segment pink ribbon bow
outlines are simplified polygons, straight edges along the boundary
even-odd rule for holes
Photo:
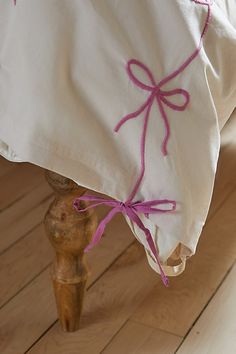
[[[138,110],[129,114],[122,118],[118,124],[116,125],[115,129],[116,133],[124,123],[128,120],[138,117],[142,112],[146,110],[144,121],[148,121],[149,116],[152,105],[155,99],[157,103],[164,123],[166,132],[162,144],[162,151],[163,155],[167,155],[167,145],[170,134],[170,128],[168,119],[164,109],[164,105],[176,111],[183,111],[186,107],[189,102],[190,97],[189,93],[185,90],[181,88],[174,89],[166,91],[160,88],[171,78],[168,77],[162,80],[157,84],[150,70],[141,62],[135,59],[130,59],[127,64],[127,71],[130,78],[137,86],[146,91],[150,92],[150,94],[145,102],[141,106]],[[139,80],[134,74],[132,70],[132,64],[142,69],[145,73],[151,84],[148,85]],[[182,95],[185,101],[181,104],[175,104],[168,99],[176,95]]]
[[[149,214],[164,213],[174,211],[176,208],[176,202],[174,201],[165,199],[161,200],[154,200],[142,202],[143,201],[131,202],[123,202],[116,200],[111,200],[100,197],[86,196],[82,196],[75,199],[73,204],[75,209],[79,212],[83,212],[91,208],[95,207],[99,205],[107,205],[113,208],[107,215],[99,224],[90,244],[85,248],[84,252],[88,252],[93,246],[99,242],[101,238],[106,226],[116,214],[120,212],[129,217],[144,233],[149,246],[156,260],[159,267],[162,280],[165,286],[168,286],[169,282],[162,268],[158,254],[153,240],[150,231],[146,228],[137,213],[143,213],[147,218]],[[94,203],[85,208],[81,209],[79,202],[80,200],[87,201],[94,201]],[[165,209],[155,208],[159,205],[170,205],[170,209]]]
[[[153,200],[145,202],[140,201],[132,202],[143,179],[145,170],[145,143],[148,121],[151,108],[154,101],[156,99],[165,127],[165,136],[162,143],[162,151],[163,155],[167,155],[167,145],[170,134],[170,128],[168,119],[164,109],[164,105],[176,111],[183,111],[189,103],[190,95],[186,90],[179,88],[167,91],[162,89],[162,86],[185,70],[199,53],[201,49],[203,38],[208,28],[211,15],[210,5],[212,4],[212,0],[192,0],[198,4],[207,5],[208,9],[207,16],[204,27],[201,34],[199,45],[194,51],[184,62],[179,68],[163,79],[157,84],[150,70],[142,63],[135,59],[129,60],[127,64],[127,71],[130,78],[137,86],[146,91],[150,92],[150,95],[138,110],[123,117],[120,122],[116,125],[115,129],[116,133],[125,122],[138,116],[146,110],[144,118],[143,130],[141,137],[141,170],[135,185],[126,202],[115,200],[105,199],[100,197],[88,196],[83,196],[79,197],[74,200],[74,208],[79,212],[83,212],[90,208],[104,204],[113,208],[100,223],[93,237],[91,243],[83,250],[86,252],[94,246],[101,238],[106,226],[115,215],[120,212],[127,216],[145,233],[146,239],[159,267],[162,280],[165,286],[169,286],[169,282],[162,268],[158,253],[150,232],[143,224],[137,213],[143,213],[147,218],[149,214],[171,212],[176,210],[176,201],[164,199],[162,200]],[[143,70],[149,80],[150,84],[145,84],[134,75],[131,68],[132,65],[135,65]],[[168,99],[176,95],[181,95],[184,99],[183,104],[175,104]],[[94,201],[94,203],[83,209],[80,208],[79,200],[90,201]],[[162,209],[156,208],[154,206],[171,204],[170,209]]]

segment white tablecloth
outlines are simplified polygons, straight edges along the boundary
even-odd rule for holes
[[[116,134],[113,129],[122,117],[138,109],[147,97],[148,93],[134,85],[126,73],[127,60],[134,58],[145,64],[158,82],[179,67],[198,45],[208,8],[189,0],[18,0],[16,7],[11,0],[0,0],[0,153],[11,161],[27,161],[67,176],[79,184],[122,201],[127,198],[140,170],[140,137],[143,122],[141,118],[130,120]],[[147,134],[146,159],[146,171],[136,199],[144,200],[169,198],[177,201],[177,212],[150,215],[148,219],[140,215],[144,224],[150,229],[163,264],[179,244],[183,245],[180,253],[183,258],[194,254],[202,228],[205,222],[212,194],[220,143],[220,131],[236,106],[236,0],[214,0],[212,7],[212,17],[200,53],[182,73],[165,85],[166,90],[181,88],[190,93],[190,103],[184,111],[178,112],[165,106],[170,124],[170,136],[167,156],[161,155],[161,144],[164,133],[164,127],[157,104],[152,105]],[[126,217],[127,221],[135,235],[144,246],[150,266],[159,273],[158,267],[147,252],[148,246],[143,232]],[[142,82],[148,83],[144,74],[140,70],[137,74]]]

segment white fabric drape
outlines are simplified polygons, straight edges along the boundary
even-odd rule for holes
[[[20,0],[15,7],[11,1],[0,1],[0,153],[9,160],[30,162],[69,177],[78,184],[120,200],[125,200],[134,184],[140,168],[140,139],[142,120],[137,118],[129,122],[117,133],[113,132],[114,127],[123,116],[136,110],[145,100],[147,93],[138,88],[130,81],[125,68],[127,61],[132,58],[142,61],[159,81],[180,66],[198,45],[201,31],[206,17],[206,8],[189,0]],[[212,18],[201,52],[186,70],[166,85],[166,89],[183,88],[190,93],[190,103],[184,112],[177,112],[166,108],[170,123],[171,133],[168,147],[169,155],[163,158],[160,148],[164,132],[164,127],[157,106],[153,105],[147,133],[146,160],[146,172],[137,198],[146,200],[165,198],[177,200],[178,206],[177,213],[150,215],[150,219],[142,218],[143,223],[150,229],[159,251],[162,262],[166,261],[180,242],[184,246],[180,257],[194,254],[207,214],[211,199],[220,145],[220,131],[236,106],[236,0],[216,0],[212,6]],[[144,234],[126,218],[136,237],[147,248]],[[148,262],[155,271],[159,271],[146,250]],[[171,275],[179,274],[184,268],[176,271],[170,270]],[[146,78],[140,71],[138,76],[145,82]]]

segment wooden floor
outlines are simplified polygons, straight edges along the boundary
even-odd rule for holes
[[[43,216],[52,198],[52,193],[45,181],[42,168],[26,163],[12,163],[1,158],[0,163],[0,299],[0,354],[19,354],[23,353],[38,354],[132,354],[236,354],[236,348],[236,195],[236,140],[232,143],[232,137],[236,135],[236,124],[233,120],[224,130],[221,153],[213,198],[208,218],[195,255],[188,261],[186,271],[177,278],[171,278],[171,285],[169,289],[164,288],[158,276],[148,265],[144,251],[132,235],[122,216],[117,216],[108,227],[102,242],[87,255],[91,270],[91,275],[88,284],[81,323],[81,328],[78,332],[70,334],[63,333],[59,328],[50,278],[50,266],[53,256],[53,252],[45,235],[42,223]],[[100,217],[106,212],[105,208],[100,211]]]

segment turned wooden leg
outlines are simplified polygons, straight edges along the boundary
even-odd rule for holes
[[[97,224],[97,219],[92,208],[87,211],[82,213],[76,212],[73,207],[73,200],[85,193],[86,189],[77,185],[71,180],[67,178],[50,171],[46,170],[46,179],[54,191],[56,196],[45,216],[44,220],[46,233],[56,253],[55,260],[52,269],[52,277],[59,319],[61,326],[64,331],[74,331],[78,329],[86,283],[88,275],[88,269],[84,257],[84,249],[90,241]],[[83,208],[86,202],[81,202]]]

